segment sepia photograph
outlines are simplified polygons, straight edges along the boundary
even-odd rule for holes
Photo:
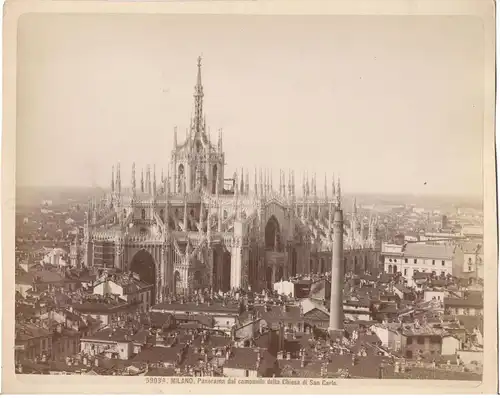
[[[413,381],[483,388],[485,372],[497,372],[490,355],[496,355],[496,224],[492,98],[494,83],[489,65],[494,58],[482,18],[464,14],[324,15],[219,13],[63,12],[26,12],[15,21],[12,137],[11,170],[13,193],[3,192],[4,234],[12,235],[12,249],[3,243],[4,292],[13,292],[4,313],[4,357],[14,378],[40,376],[37,383],[52,383],[50,376],[95,376],[75,383],[109,383],[121,392],[128,392],[122,375],[140,387],[195,389],[224,393],[231,384],[238,389],[276,386],[329,393],[348,380],[396,383],[404,387]]]

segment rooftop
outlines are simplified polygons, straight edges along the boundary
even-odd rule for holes
[[[460,307],[479,308],[483,308],[483,302],[482,298],[474,295],[464,299],[455,298],[447,297],[444,298],[444,303],[445,307]]]
[[[170,312],[189,312],[212,313],[231,314],[238,315],[240,312],[240,308],[238,303],[229,302],[225,304],[220,302],[207,303],[195,302],[187,302],[183,303],[179,302],[175,302],[169,303],[167,302],[154,305],[151,309],[152,312],[163,312],[161,311]]]
[[[427,244],[409,243],[405,246],[404,253],[405,257],[422,258],[428,259],[445,260],[451,260],[453,256],[454,252],[454,247],[447,245],[433,245]]]

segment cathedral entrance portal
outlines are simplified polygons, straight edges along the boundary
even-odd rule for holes
[[[155,304],[156,290],[156,267],[155,262],[151,254],[147,250],[142,249],[135,254],[130,264],[130,271],[135,273],[139,275],[140,279],[145,282],[153,285],[151,297],[151,305]]]
[[[283,268],[282,266],[278,266],[276,272],[276,282],[281,281],[283,279],[284,273]]]
[[[275,216],[271,216],[266,225],[265,230],[265,246],[266,250],[276,251],[276,252],[280,251],[280,227],[278,221]]]
[[[273,274],[272,267],[268,266],[266,269],[266,288],[272,291],[273,290],[273,286],[272,275]]]

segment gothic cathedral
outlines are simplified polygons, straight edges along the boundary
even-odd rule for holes
[[[217,143],[212,143],[203,111],[204,95],[201,76],[201,61],[199,57],[194,97],[194,113],[184,142],[178,142],[177,129],[174,129],[174,142],[167,175],[162,174],[157,183],[156,168],[148,166],[137,181],[135,164],[132,165],[130,187],[122,187],[120,164],[112,171],[111,192],[90,202],[84,228],[84,265],[96,268],[114,268],[139,274],[140,278],[154,286],[153,302],[161,302],[169,295],[209,288],[223,292],[240,289],[260,290],[272,287],[274,282],[300,275],[326,273],[330,268],[333,230],[332,211],[340,202],[341,193],[340,180],[335,184],[333,177],[329,197],[326,176],[323,198],[316,194],[316,177],[302,179],[302,196],[296,195],[295,172],[280,172],[279,186],[275,187],[270,173],[255,169],[252,187],[250,183],[249,173],[242,170],[229,178],[225,178],[225,158],[223,149],[222,130],[218,131]],[[363,273],[378,269],[378,252],[376,240],[376,220],[371,217],[366,220],[358,215],[355,203],[350,220],[345,226],[344,247],[344,268],[346,272]]]

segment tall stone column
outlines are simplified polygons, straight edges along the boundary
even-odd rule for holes
[[[237,289],[241,288],[242,284],[242,273],[241,275],[242,267],[242,255],[241,243],[240,239],[236,239],[231,248],[231,272],[230,285],[231,289]]]
[[[334,234],[332,247],[331,282],[331,297],[330,308],[329,331],[338,331],[343,330],[343,289],[344,281],[343,258],[343,213],[341,209],[337,209],[334,216]]]

